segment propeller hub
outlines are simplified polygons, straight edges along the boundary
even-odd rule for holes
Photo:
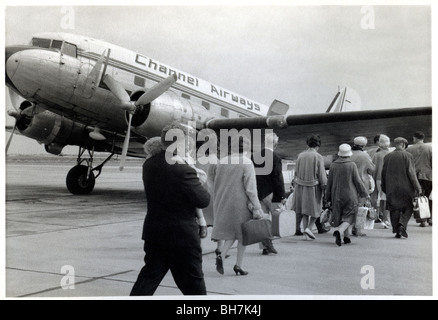
[[[130,102],[123,102],[121,106],[122,109],[132,114],[133,114],[137,111],[137,107],[134,102],[128,101]]]

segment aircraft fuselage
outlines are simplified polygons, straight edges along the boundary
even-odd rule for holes
[[[176,74],[177,82],[166,94],[152,102],[150,115],[154,114],[154,109],[159,112],[165,109],[171,109],[173,119],[183,122],[194,121],[202,123],[211,118],[226,118],[247,117],[267,114],[268,107],[186,73],[170,67],[146,56],[102,41],[76,35],[60,33],[46,33],[35,35],[30,46],[6,47],[6,64],[7,84],[28,100],[36,103],[51,111],[84,124],[118,132],[126,130],[127,118],[124,110],[119,108],[120,102],[101,80],[107,74],[118,80],[134,100],[147,89],[169,75]],[[93,68],[101,55],[104,55],[103,70],[96,76],[92,75]],[[147,119],[137,119],[134,130]],[[151,120],[158,121],[159,117]]]

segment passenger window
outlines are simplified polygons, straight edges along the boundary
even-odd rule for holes
[[[146,79],[136,76],[134,78],[134,83],[136,86],[145,87],[145,80]]]
[[[201,105],[202,104],[203,107],[204,105],[205,109],[210,110],[210,104],[208,102],[202,101]]]
[[[46,48],[50,48],[51,41],[50,39],[34,38],[32,40],[32,45],[37,47]]]
[[[222,108],[221,111],[221,116],[225,117],[229,117],[229,113],[228,109],[226,109]]]
[[[71,56],[75,58],[77,57],[77,49],[76,45],[74,45],[70,43],[65,42],[64,44],[63,53],[67,55]]]
[[[57,40],[53,40],[52,43],[51,48],[57,49],[61,50],[62,46],[62,43],[64,42]]]

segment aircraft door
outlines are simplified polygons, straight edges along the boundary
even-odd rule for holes
[[[63,93],[63,95],[67,98],[67,102],[70,102],[76,90],[77,85],[78,81],[81,64],[79,60],[75,57],[66,54],[62,52],[60,54],[59,72],[58,73],[59,76],[54,78],[53,81],[56,81],[59,88]]]

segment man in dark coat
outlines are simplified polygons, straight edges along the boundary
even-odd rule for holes
[[[285,202],[285,194],[284,181],[282,171],[282,160],[274,151],[278,143],[278,136],[274,133],[267,133],[265,136],[265,147],[258,155],[254,155],[253,161],[256,169],[256,174],[258,197],[262,206],[263,211],[268,214],[273,212],[282,202]],[[261,247],[263,249],[262,253],[265,255],[272,253],[276,254],[277,252],[272,243],[271,239],[267,239],[262,242]],[[257,160],[264,159],[264,162],[260,164]]]
[[[391,223],[393,230],[397,238],[408,237],[407,231],[407,225],[413,212],[413,199],[416,193],[419,194],[422,192],[421,187],[417,179],[412,155],[404,150],[408,145],[408,141],[400,137],[394,140],[395,148],[397,149],[385,156],[382,172],[382,180],[381,184],[383,192],[385,192],[387,199],[387,208],[390,212]]]
[[[143,166],[143,179],[147,202],[147,214],[144,222],[142,238],[144,241],[145,263],[131,292],[131,296],[144,295],[153,295],[163,278],[170,268],[176,284],[184,295],[206,295],[206,290],[202,268],[202,250],[200,244],[199,228],[196,219],[196,213],[195,208],[204,208],[209,205],[210,197],[208,192],[201,184],[194,169],[188,165],[170,161],[173,155],[168,149],[172,142],[166,141],[165,136],[169,130],[180,130],[184,132],[183,127],[174,124],[163,129],[162,142],[166,150],[148,159]]]

